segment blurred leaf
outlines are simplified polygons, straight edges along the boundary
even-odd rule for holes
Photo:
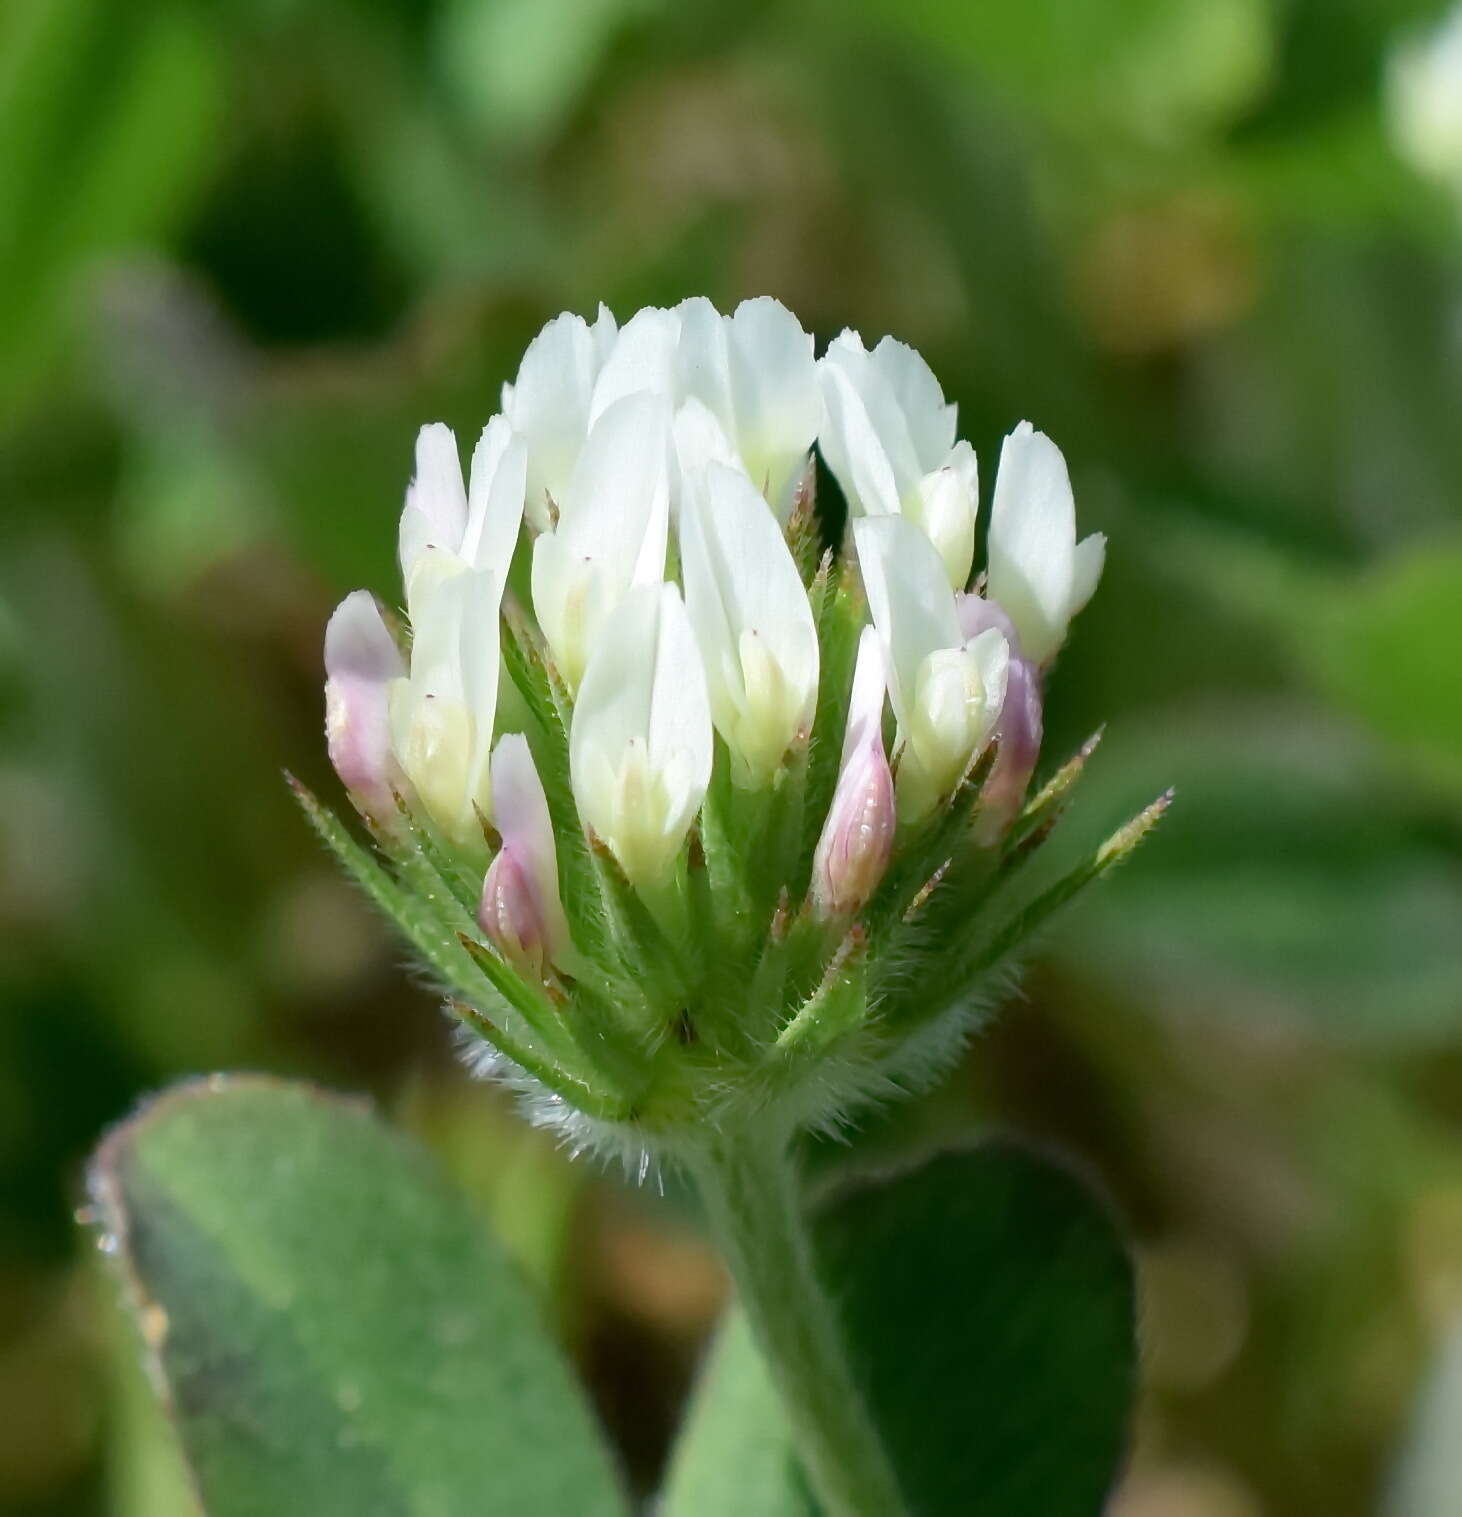
[[[901,30],[937,47],[942,56],[979,72],[992,86],[1021,98],[1054,118],[1083,128],[1120,126],[1143,137],[1159,140],[1226,121],[1251,99],[1268,79],[1273,47],[1273,16],[1266,0],[1100,0],[1076,8],[1056,0],[1035,0],[1020,7],[964,5],[958,0],[877,0],[869,7],[896,21]]]
[[[1067,918],[1054,952],[1085,974],[1098,973],[1178,1013],[1198,1012],[1338,1039],[1411,1046],[1453,1041],[1462,1036],[1462,1006],[1457,997],[1457,944],[1462,941],[1462,872],[1454,849],[1428,832],[1424,818],[1392,787],[1354,735],[1279,706],[1239,705],[1178,712],[1158,731],[1113,733],[1084,783],[1079,827],[1095,840],[1103,818],[1118,817],[1165,784],[1178,791],[1172,817],[1135,867],[1120,872]]]
[[[203,1517],[173,1430],[135,1350],[135,1328],[116,1300],[111,1278],[96,1270],[93,1277],[99,1293],[106,1293],[99,1310],[105,1324],[111,1387],[106,1464],[108,1517]]]
[[[1392,1484],[1382,1507],[1383,1517],[1435,1517],[1462,1507],[1462,1412],[1462,1321],[1453,1326],[1440,1348],[1436,1364],[1419,1397],[1405,1440]]]
[[[219,1078],[167,1093],[105,1141],[92,1165],[91,1184],[106,1245],[116,1250],[126,1293],[211,1517],[308,1517],[384,1512],[434,1517],[560,1512],[586,1516],[623,1512],[606,1455],[567,1370],[543,1336],[523,1284],[423,1154],[356,1104],[263,1078]]]
[[[443,14],[439,53],[446,76],[464,110],[488,138],[514,144],[534,142],[556,128],[579,102],[623,22],[651,8],[657,0],[498,0],[490,6],[471,0],[453,0]]]
[[[150,4],[100,10],[79,0],[39,0],[8,8],[0,19],[0,172],[0,413],[19,402],[55,351],[79,277],[93,257],[151,239],[169,226],[198,184],[217,143],[215,128],[220,84],[215,44],[191,13],[178,6]]]
[[[1363,721],[1380,736],[1400,745],[1431,773],[1455,786],[1462,786],[1462,659],[1459,654],[1459,629],[1462,625],[1462,538],[1400,553],[1356,584],[1336,589],[1321,618],[1296,631],[1303,639],[1301,650],[1324,692],[1337,706]]]
[[[823,1274],[832,1283],[854,1361],[916,1517],[963,1517],[973,1510],[992,1517],[1092,1517],[1105,1499],[1122,1454],[1135,1378],[1133,1283],[1129,1264],[1107,1213],[1069,1173],[1011,1145],[993,1144],[936,1157],[917,1170],[839,1196],[816,1219],[816,1245]],[[805,1517],[815,1511],[795,1463],[774,1393],[738,1313],[724,1323],[695,1395],[668,1482],[665,1517]]]

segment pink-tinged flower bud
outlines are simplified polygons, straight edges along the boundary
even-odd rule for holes
[[[500,740],[490,762],[495,823],[503,843],[487,872],[478,912],[479,923],[487,937],[510,961],[537,976],[569,946],[570,934],[560,897],[553,832],[546,797],[525,737],[511,733]]]
[[[406,674],[405,662],[372,594],[360,589],[347,596],[334,611],[327,626],[324,651],[327,747],[333,767],[361,810],[377,822],[394,816],[395,804],[391,788],[399,781],[392,749],[389,716],[389,688],[392,681]]]
[[[813,860],[812,900],[819,917],[848,916],[858,911],[871,897],[889,864],[896,824],[895,786],[882,741],[882,715],[886,684],[882,647],[875,629],[866,626],[861,635],[853,683],[840,774]]]
[[[1008,666],[1005,698],[995,733],[999,745],[996,759],[985,781],[976,833],[981,843],[993,843],[1015,817],[1023,801],[1039,758],[1043,732],[1043,683],[1040,670],[1021,654],[1019,635],[1006,612],[995,602],[970,593],[957,596],[957,611],[963,635],[969,639],[993,626],[1008,639],[1012,655]]]

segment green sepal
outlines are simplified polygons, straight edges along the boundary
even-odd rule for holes
[[[984,784],[993,765],[996,749],[989,743],[949,799],[941,804],[932,816],[898,840],[890,868],[864,915],[871,937],[879,944],[903,922],[916,895],[925,890],[936,873],[953,885],[969,874],[989,875],[992,857],[990,850],[979,849],[972,835]]]
[[[607,912],[609,930],[624,977],[640,990],[648,1008],[671,1001],[682,1003],[689,997],[691,977],[681,949],[652,912],[607,845],[594,838],[590,844],[592,862]]]
[[[606,1093],[509,1034],[478,1008],[466,1002],[453,1000],[448,1003],[452,1014],[465,1026],[556,1094],[587,1115],[606,1121],[615,1122],[629,1120],[633,1114],[632,1104],[624,1097]]]
[[[476,900],[467,899],[448,873],[450,867],[440,855],[422,844],[420,825],[413,820],[409,824],[403,821],[403,832],[396,836],[376,835],[377,847],[390,863],[393,873],[416,898],[425,903],[434,917],[456,934],[471,934],[477,930]]]
[[[1072,757],[1061,765],[1036,795],[1030,799],[1012,824],[1003,841],[1003,848],[1008,853],[1020,847],[1032,832],[1049,822],[1060,810],[1083,773],[1087,763],[1100,745],[1105,728],[1098,728]]]
[[[846,934],[829,961],[820,983],[777,1036],[776,1047],[780,1055],[800,1057],[824,1052],[839,1039],[863,1023],[867,1014],[867,932],[860,924],[855,924]]]
[[[981,936],[952,962],[946,962],[933,982],[942,993],[901,998],[902,1029],[925,1024],[965,1001],[977,983],[1020,949],[1083,889],[1128,857],[1166,812],[1174,793],[1167,791],[1105,841],[1094,854],[1032,900],[991,934]]]
[[[452,928],[426,909],[411,890],[403,889],[370,853],[354,840],[336,816],[291,774],[285,777],[312,827],[348,874],[378,908],[393,921],[438,975],[465,996],[475,995],[483,982]]]
[[[700,811],[699,840],[717,937],[736,933],[752,912],[750,888],[745,869],[745,840],[737,831],[737,790],[731,778],[731,754],[718,732],[714,738],[714,758],[710,783]]]
[[[542,989],[531,985],[491,946],[482,943],[464,932],[458,936],[463,949],[502,998],[543,1041],[557,1058],[573,1053],[574,1042],[556,1007]]]
[[[427,819],[414,813],[399,790],[392,790],[401,833],[396,835],[386,832],[376,834],[377,843],[398,866],[403,857],[414,854],[469,918],[475,919],[487,860],[483,858],[483,872],[474,877],[463,867],[459,858],[445,846],[436,830]],[[430,878],[423,872],[422,878]]]
[[[815,578],[824,555],[823,535],[816,509],[816,465],[810,455],[807,465],[796,489],[785,529],[785,537],[794,562],[805,586],[810,586]]]

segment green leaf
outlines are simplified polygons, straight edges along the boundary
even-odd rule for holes
[[[421,1151],[354,1102],[258,1077],[217,1077],[167,1093],[108,1137],[91,1164],[90,1185],[100,1224],[209,1517],[488,1517],[536,1511],[610,1516],[624,1512],[608,1456],[563,1361],[544,1335],[525,1287],[467,1207]]]
[[[1113,1482],[1124,1446],[1135,1377],[1134,1300],[1131,1267],[1108,1214],[1070,1174],[1008,1143],[939,1155],[915,1171],[844,1193],[816,1217],[815,1238],[820,1267],[838,1304],[855,1364],[915,1517],[1096,1517]],[[698,1386],[668,1481],[664,1517],[814,1517],[817,1511],[793,1456],[776,1398],[738,1312],[724,1323]]]

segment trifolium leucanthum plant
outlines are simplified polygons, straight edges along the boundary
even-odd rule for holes
[[[958,1050],[1014,952],[1063,902],[1133,848],[1163,809],[1159,800],[1065,878],[1031,894],[1020,871],[1063,811],[1089,748],[1033,793],[1048,672],[1103,571],[1104,538],[1079,535],[1066,463],[1052,440],[1023,422],[1003,442],[983,533],[976,457],[930,368],[910,346],[843,332],[820,358],[796,319],[773,299],[749,300],[728,317],[699,298],[630,318],[559,316],[536,336],[463,470],[456,438],[440,423],[422,428],[398,534],[404,616],[357,590],[332,615],[324,641],[329,755],[371,837],[369,847],[303,791],[310,817],[349,870],[419,952],[464,1030],[476,1066],[522,1091],[528,1114],[582,1146],[683,1163],[696,1175],[828,1512],[899,1511],[898,1499],[838,1361],[800,1238],[787,1156],[798,1131],[840,1125],[864,1105],[926,1082]],[[839,485],[846,513],[815,500],[816,453]]]

